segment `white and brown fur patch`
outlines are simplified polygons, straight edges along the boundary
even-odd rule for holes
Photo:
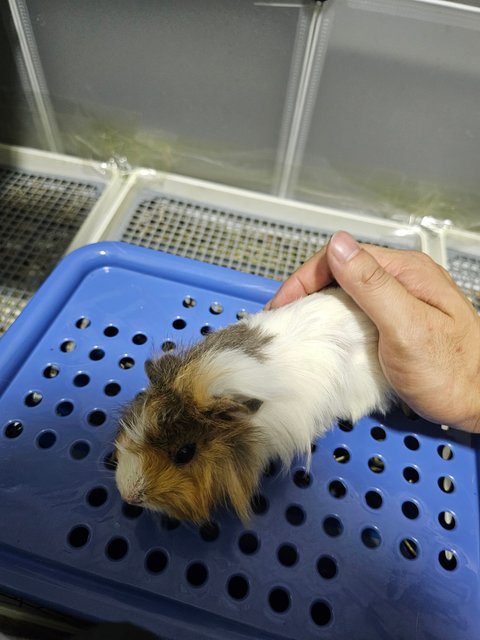
[[[235,356],[241,354],[250,359],[261,361],[264,357],[262,349],[271,339],[259,330],[240,325],[234,325],[209,336],[201,343],[176,355],[167,354],[157,359],[147,361],[145,368],[151,384],[123,412],[116,441],[117,453],[117,485],[126,502],[141,503],[148,507],[161,510],[173,517],[199,522],[207,520],[214,505],[230,504],[242,519],[248,518],[250,498],[257,484],[263,461],[258,454],[258,445],[261,435],[253,424],[251,418],[261,405],[259,400],[234,393],[215,395],[215,387],[222,375],[214,365],[215,359],[229,353],[235,363]],[[195,444],[196,451],[193,459],[186,464],[175,463],[176,453],[186,445]]]
[[[385,412],[394,395],[383,374],[378,358],[378,334],[374,325],[341,289],[328,289],[276,310],[261,312],[208,336],[201,342],[174,355],[168,354],[145,363],[150,385],[124,411],[117,439],[117,484],[124,499],[163,511],[175,517],[199,522],[208,519],[214,506],[229,503],[242,518],[248,517],[250,499],[269,460],[279,458],[286,468],[295,454],[304,454],[309,462],[311,441],[326,431],[338,419],[356,420],[373,411]],[[187,463],[178,463],[178,452],[186,445],[194,445],[195,453]]]

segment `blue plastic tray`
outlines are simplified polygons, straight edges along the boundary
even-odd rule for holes
[[[301,460],[283,477],[273,465],[264,480],[248,531],[228,512],[218,512],[213,525],[196,529],[123,504],[116,490],[109,457],[115,432],[117,409],[145,384],[143,361],[166,342],[178,343],[202,338],[201,333],[235,321],[238,312],[258,310],[278,285],[268,280],[127,245],[106,243],[83,248],[64,260],[0,342],[0,507],[0,590],[91,619],[130,620],[169,638],[202,639],[283,638],[428,639],[478,638],[480,626],[479,577],[479,527],[477,449],[469,436],[418,420],[411,421],[396,412],[385,419],[366,417],[354,425],[338,425],[316,445],[310,477],[304,475]]]

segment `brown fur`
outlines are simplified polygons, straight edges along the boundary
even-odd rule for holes
[[[150,386],[125,409],[117,439],[117,445],[140,457],[144,476],[143,503],[146,507],[160,510],[175,518],[203,522],[209,519],[213,507],[222,504],[230,504],[244,521],[250,513],[250,499],[256,487],[263,463],[258,457],[258,434],[251,422],[251,416],[260,406],[255,399],[212,398],[207,394],[208,380],[201,364],[212,350],[231,348],[237,349],[248,343],[246,350],[252,357],[263,358],[261,347],[270,339],[260,334],[244,342],[246,326],[235,325],[210,336],[194,347],[177,355],[167,354],[156,360],[147,361],[145,368],[150,380]],[[175,464],[175,453],[190,442],[196,444],[196,453],[191,461],[183,465]]]

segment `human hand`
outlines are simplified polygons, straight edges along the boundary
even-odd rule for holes
[[[379,359],[385,376],[400,398],[419,415],[431,421],[473,432],[480,432],[480,319],[473,306],[463,294],[446,271],[425,254],[415,251],[389,249],[368,245],[359,245],[348,233],[341,231],[334,234],[329,243],[307,261],[285,281],[266,308],[275,308],[321,289],[335,280],[370,318],[379,330]]]

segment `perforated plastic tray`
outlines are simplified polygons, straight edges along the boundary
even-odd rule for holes
[[[393,413],[385,418],[365,417],[355,425],[337,424],[327,436],[315,443],[311,473],[307,476],[301,459],[284,475],[272,464],[253,503],[255,512],[247,528],[225,510],[215,514],[214,522],[199,529],[123,504],[116,490],[110,457],[119,407],[146,384],[142,363],[153,351],[200,338],[207,331],[236,320],[237,314],[258,310],[278,286],[273,281],[125,244],[104,243],[79,249],[62,262],[0,342],[0,497],[2,525],[0,529],[0,590],[91,619],[131,620],[168,639],[353,638],[357,640],[475,638],[480,627],[479,576],[479,527],[477,447],[470,436]]]

